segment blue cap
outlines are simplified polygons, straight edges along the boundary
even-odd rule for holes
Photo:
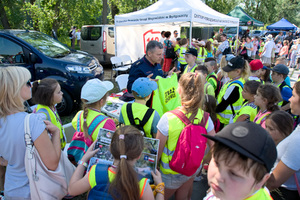
[[[144,98],[151,94],[152,92],[153,91],[157,89],[157,83],[154,81],[152,81],[147,78],[139,78],[135,80],[132,86],[132,91],[134,91],[136,92],[138,97]]]

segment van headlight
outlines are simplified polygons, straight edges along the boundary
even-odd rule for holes
[[[71,72],[72,73],[80,73],[91,74],[92,72],[89,68],[84,66],[78,65],[67,65],[66,67],[67,71]]]

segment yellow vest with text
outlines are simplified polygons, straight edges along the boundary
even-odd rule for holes
[[[152,108],[157,111],[160,116],[160,117],[166,112],[174,109],[181,105],[181,102],[180,97],[177,90],[178,86],[177,74],[173,73],[172,77],[163,78],[159,76],[155,78],[158,79],[157,85],[158,83],[158,87],[159,88],[154,91],[153,90]]]
[[[185,56],[183,53],[184,49],[186,52],[187,48],[188,47],[180,47],[179,55],[178,62],[179,60],[180,64],[184,65],[187,64],[187,63],[184,56]]]
[[[173,153],[174,154],[177,143],[178,140],[181,132],[185,126],[185,125],[177,116],[172,113],[168,112],[169,113],[166,113],[169,125],[168,136],[168,138],[165,145],[161,156],[160,169],[163,174],[171,174],[175,175],[180,173],[174,171],[170,169],[169,165],[169,161],[171,161],[172,157]],[[200,109],[199,109],[197,114],[193,122],[195,124],[199,124],[201,121],[203,117],[204,111]],[[209,120],[207,120],[205,127],[207,129],[209,124]],[[189,118],[191,114],[188,114],[187,117]]]
[[[207,55],[207,51],[204,47],[200,47],[198,52],[197,61],[204,63],[205,59]],[[203,56],[202,54],[203,52]]]
[[[92,122],[98,115],[102,115],[105,116],[105,119],[100,122],[100,123],[91,135],[93,141],[95,141],[97,138],[100,128],[103,128],[106,122],[109,118],[103,114],[99,112],[89,109],[88,110],[88,114],[86,120],[86,121],[88,127]],[[77,129],[78,114],[82,111],[79,111],[75,116],[72,121],[72,126],[73,126],[76,131]],[[82,113],[80,121],[81,123],[81,130],[79,131],[83,132],[83,124],[84,122],[83,115]],[[114,131],[116,130],[111,130]]]
[[[60,132],[60,136],[61,148],[62,149],[65,147],[66,143],[65,132],[63,126],[60,121],[59,115],[55,113],[47,106],[43,106],[45,105],[38,104],[37,109],[36,107],[36,111],[37,113],[40,109],[41,110],[40,113],[44,113],[49,121],[59,128]],[[43,112],[41,109],[45,109],[48,113],[48,114]]]
[[[236,113],[241,109],[244,100],[242,96],[243,86],[242,87],[239,83],[235,83],[234,80],[230,80],[232,81],[228,81],[225,85],[223,85],[217,98],[217,104],[220,104],[224,95],[225,95],[226,91],[229,87],[233,85],[238,87],[239,89],[239,99],[234,103],[232,105],[233,108],[235,113]],[[222,123],[225,125],[229,124],[229,122],[230,118],[235,114],[233,113],[230,105],[228,105],[226,109],[223,111],[219,113],[217,113],[217,117],[220,121]],[[243,78],[241,78],[237,80],[241,82],[244,84],[245,82]]]
[[[132,112],[134,120],[136,124],[139,124],[139,122],[137,119],[137,118],[142,121],[146,113],[149,108],[145,105],[144,105],[137,103],[132,103]],[[145,124],[143,128],[145,132],[145,136],[151,138],[153,137],[153,133],[151,131],[153,121],[155,112],[154,111],[146,124]],[[128,103],[126,103],[122,105],[121,111],[125,125],[131,125],[130,121],[128,117],[127,109],[126,108]]]

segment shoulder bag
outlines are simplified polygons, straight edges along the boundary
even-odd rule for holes
[[[30,114],[28,114],[25,118],[24,124],[25,134],[26,149],[25,156],[25,165],[26,173],[28,177],[30,186],[31,199],[44,199],[50,200],[61,199],[67,195],[68,185],[75,168],[62,151],[57,169],[54,171],[50,170],[46,167],[41,159],[37,150],[34,146],[31,137],[29,122]]]

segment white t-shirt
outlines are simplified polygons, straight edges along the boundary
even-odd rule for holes
[[[164,40],[166,39],[161,37],[159,42],[163,44],[164,44]]]
[[[266,49],[264,53],[261,55],[268,58],[271,58],[272,54],[272,51],[274,47],[275,49],[275,44],[273,40],[269,40],[265,45],[264,48]]]
[[[282,44],[278,43],[275,45],[275,53],[279,53],[281,48],[282,48]]]
[[[167,117],[165,113],[161,118],[159,122],[158,123],[157,128],[164,136],[168,136],[169,126],[169,122]],[[207,133],[213,130],[214,129],[214,125],[210,117],[209,116],[208,123]]]
[[[299,147],[300,139],[300,125],[298,125],[294,131],[287,137],[278,144],[277,147],[278,156],[276,162],[274,166],[275,166],[281,161],[289,168],[296,171],[296,175],[298,180],[299,185],[300,183],[300,145]],[[285,183],[280,186],[291,190],[297,190],[297,187],[295,181],[294,175],[292,175]]]
[[[76,40],[80,40],[81,36],[81,32],[76,32],[75,35]]]

